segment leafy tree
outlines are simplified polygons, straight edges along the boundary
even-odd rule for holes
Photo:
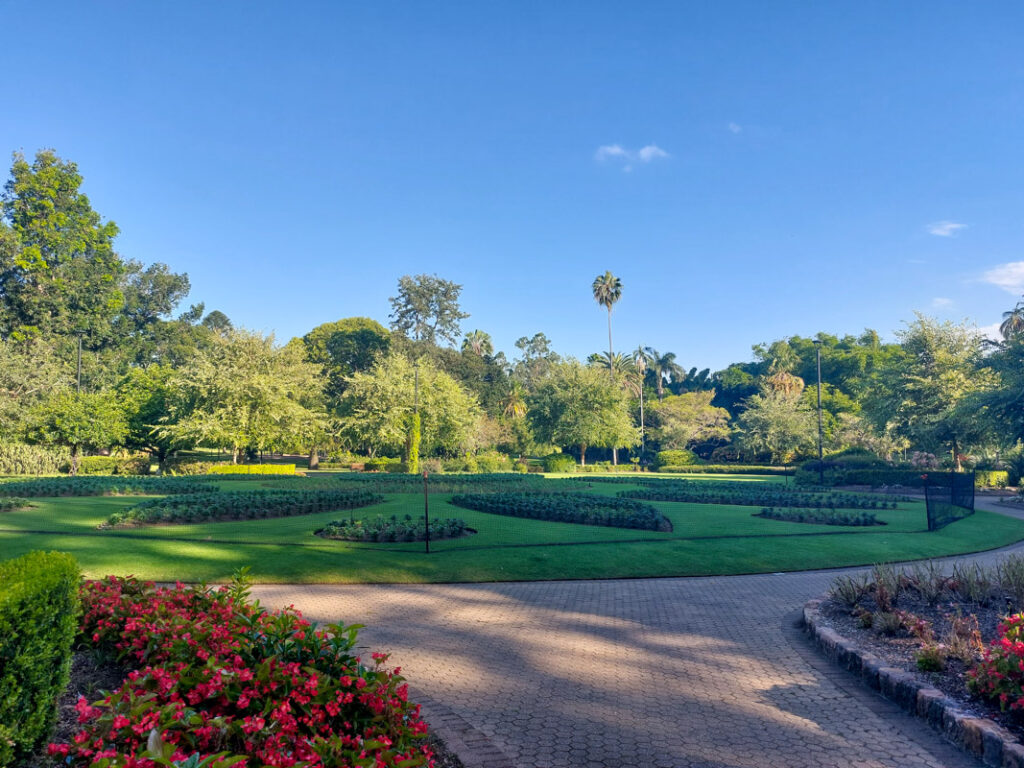
[[[125,413],[127,430],[122,445],[131,449],[147,452],[162,466],[172,451],[190,447],[189,442],[183,442],[160,428],[167,425],[165,418],[168,412],[168,402],[173,395],[170,382],[174,375],[173,368],[165,365],[153,365],[146,368],[134,368],[119,382],[115,391],[117,398]]]
[[[493,355],[494,350],[492,340],[489,334],[478,329],[467,334],[463,341],[462,348],[462,352],[470,352],[482,357]]]
[[[389,299],[393,310],[390,316],[392,329],[413,339],[434,344],[440,339],[454,344],[460,333],[459,323],[470,315],[461,311],[458,302],[462,286],[433,275],[421,274],[414,277],[407,275],[400,278],[398,285],[398,295]]]
[[[388,331],[376,321],[363,317],[352,317],[318,325],[302,338],[308,361],[320,367],[326,380],[324,388],[330,404],[336,405],[346,387],[346,378],[356,373],[369,370],[380,355],[387,353],[391,346],[391,337]]]
[[[639,443],[639,430],[633,426],[627,393],[600,370],[582,366],[576,360],[556,365],[549,376],[529,398],[528,417],[534,432],[542,441],[561,446],[577,446],[580,451],[581,463],[585,464],[586,450],[590,446],[610,448],[617,446],[631,447]]]
[[[550,341],[543,332],[539,332],[531,337],[521,336],[515,343],[516,348],[520,351],[520,357],[516,359],[513,369],[513,374],[516,379],[524,384],[528,390],[538,385],[549,373],[552,367],[561,361],[560,356],[551,349]]]
[[[369,371],[356,373],[349,377],[339,407],[343,432],[352,444],[374,455],[378,454],[397,455],[405,451],[410,418],[414,404],[414,365],[403,355],[393,352],[380,358]],[[440,370],[427,358],[419,363],[419,409],[421,420],[421,456],[458,454],[468,441],[480,410],[475,397],[463,389],[451,376]]]
[[[653,433],[663,449],[688,449],[698,444],[715,441],[724,442],[728,439],[730,432],[728,411],[723,408],[713,406],[711,402],[716,394],[713,390],[669,396],[652,404],[650,410],[654,426]]]
[[[112,320],[125,303],[121,279],[127,269],[112,247],[119,228],[112,222],[103,222],[80,189],[82,179],[74,163],[62,161],[52,150],[42,150],[31,164],[21,154],[15,153],[10,180],[6,183],[0,208],[4,222],[0,248],[0,337],[20,339],[42,334],[89,333],[91,338],[107,338]]]
[[[323,427],[325,413],[309,406],[310,395],[321,392],[317,368],[304,359],[299,345],[275,346],[273,337],[237,329],[227,333],[212,335],[209,345],[170,378],[168,384],[172,392],[161,433],[165,438],[197,444],[230,447],[236,464],[243,450],[308,446]]]
[[[1024,335],[1024,301],[1020,301],[1014,308],[1003,313],[1003,319],[1000,325],[999,329],[1003,339],[1008,341],[1012,338],[1019,336]]]
[[[671,352],[661,353],[650,347],[646,347],[646,351],[649,370],[653,373],[657,396],[660,401],[664,395],[665,384],[673,378],[683,375],[683,369],[675,362],[676,354]]]
[[[27,439],[31,442],[71,448],[71,475],[77,474],[82,449],[106,449],[121,442],[126,434],[127,428],[124,412],[110,394],[78,393],[64,390],[53,394],[35,406],[28,415]]]
[[[992,432],[1003,445],[1012,445],[1024,440],[1024,333],[1011,333],[984,362],[983,372],[996,377],[991,387],[968,396],[958,410],[964,414],[984,417]]]
[[[795,390],[763,386],[761,392],[747,399],[746,408],[736,420],[737,440],[743,449],[753,455],[768,455],[773,463],[784,463],[791,460],[801,452],[808,451],[816,445],[817,425],[815,413],[802,398],[802,390]]]
[[[907,439],[915,448],[935,453],[945,448],[951,450],[958,467],[961,450],[984,441],[986,432],[982,421],[958,406],[967,398],[990,389],[995,384],[993,372],[978,368],[981,358],[981,341],[972,329],[919,315],[898,335],[904,354],[898,366],[888,367],[881,371],[876,384],[865,404],[865,411],[879,429]]]
[[[53,346],[44,340],[38,339],[30,341],[0,341],[0,437],[10,439],[24,430],[24,419],[29,410],[40,401],[59,390],[71,387],[74,383],[74,371],[56,356]]]
[[[213,331],[220,333],[225,333],[233,330],[233,324],[226,314],[218,310],[213,310],[204,317],[201,322],[202,326]]]

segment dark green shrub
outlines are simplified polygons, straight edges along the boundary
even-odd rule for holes
[[[698,474],[748,474],[771,475],[789,475],[793,473],[793,468],[784,466],[766,465],[724,464],[710,464],[706,465],[670,466],[662,467],[659,471],[667,473]]]
[[[897,500],[906,501],[906,497],[881,498],[871,495],[788,487],[766,483],[743,483],[665,479],[643,479],[640,488],[618,492],[618,497],[657,501],[728,505],[746,505],[766,507],[801,508],[822,510],[829,509],[878,509],[895,508]]]
[[[167,474],[175,476],[188,476],[207,475],[211,473],[214,468],[222,464],[218,462],[206,462],[190,460],[180,460],[176,459],[165,462],[164,467]]]
[[[70,451],[66,448],[47,447],[15,442],[2,441],[0,445],[0,475],[52,475],[65,471],[70,465]]]
[[[15,497],[0,497],[0,512],[10,511],[28,506],[30,506],[30,502],[27,499]]]
[[[863,526],[886,525],[884,521],[879,521],[873,513],[829,509],[769,508],[764,508],[752,516],[781,521],[838,526]]]
[[[409,465],[405,462],[398,461],[400,462],[390,463],[385,466],[385,472],[392,474],[409,474]]]
[[[691,451],[684,449],[674,449],[670,450],[663,450],[657,452],[654,463],[656,468],[672,466],[685,466],[699,463],[699,459],[696,454]]]
[[[147,495],[193,493],[206,490],[209,486],[201,480],[167,477],[121,477],[99,476],[84,477],[79,476],[27,479],[0,483],[0,497],[16,496],[27,497],[99,496],[108,495]]]
[[[82,457],[79,464],[79,473],[85,475],[148,475],[151,463],[150,456],[146,456],[120,457],[94,456]]]
[[[0,563],[0,717],[0,765],[6,766],[33,753],[49,735],[56,719],[56,703],[68,683],[72,643],[76,634],[79,612],[79,568],[69,554],[33,552],[22,557]]]
[[[976,470],[975,478],[975,488],[1004,488],[1009,485],[1010,475],[1008,471],[1004,470]]]
[[[652,505],[628,499],[576,493],[528,493],[506,492],[455,494],[451,500],[451,504],[487,513],[517,517],[579,524],[662,531],[672,531],[671,523]]]
[[[555,453],[544,457],[543,460],[544,471],[552,473],[570,473],[575,471],[577,466],[573,457],[567,454]]]
[[[487,451],[476,455],[477,471],[484,473],[497,473],[503,471],[507,471],[511,469],[511,461],[509,457],[496,451]]]
[[[401,459],[395,458],[382,457],[368,460],[364,464],[364,470],[368,472],[381,471],[386,471],[387,465],[400,463]]]
[[[354,541],[381,542],[401,542],[424,541],[426,537],[426,528],[423,517],[413,519],[409,514],[400,520],[394,515],[387,519],[380,515],[371,520],[348,520],[332,521],[315,533],[323,538]],[[469,531],[465,522],[457,517],[430,521],[430,540],[456,538],[464,535]]]

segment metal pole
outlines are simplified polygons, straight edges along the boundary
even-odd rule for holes
[[[423,471],[424,503],[425,531],[425,549],[426,555],[430,553],[429,507],[428,502],[428,471]]]
[[[824,486],[823,473],[823,433],[822,422],[821,377],[821,341],[816,339],[813,343],[815,344],[817,356],[817,398],[818,420],[818,443],[819,465],[819,485]]]
[[[82,361],[82,335],[80,332],[77,336],[78,343],[77,346],[77,393],[81,395],[81,373],[82,369],[81,365]]]

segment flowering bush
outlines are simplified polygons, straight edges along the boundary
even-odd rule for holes
[[[373,663],[365,666],[352,652],[359,626],[330,625],[316,630],[293,609],[271,614],[249,599],[244,576],[231,585],[214,591],[180,584],[170,589],[114,577],[84,584],[82,633],[88,644],[136,667],[121,687],[92,705],[81,697],[77,706],[81,728],[69,744],[51,744],[49,753],[64,757],[67,765],[94,768],[154,768],[158,766],[341,768],[351,766],[408,768],[433,765],[432,754],[423,741],[427,728],[419,716],[419,706],[407,701],[407,686],[397,672],[386,667],[387,654],[373,654]]]
[[[1024,612],[1007,617],[998,627],[998,636],[983,653],[982,660],[966,673],[968,689],[977,695],[998,701],[1002,710],[1015,710],[1024,709]]]

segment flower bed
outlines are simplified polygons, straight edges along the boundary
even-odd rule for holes
[[[112,514],[105,525],[112,527],[122,527],[164,523],[186,523],[225,520],[263,519],[363,507],[380,503],[384,498],[365,489],[296,491],[259,489],[248,491],[223,492],[217,491],[166,497],[140,503],[124,511]]]
[[[408,514],[402,521],[394,515],[387,519],[382,516],[369,520],[332,521],[323,528],[315,532],[317,536],[330,539],[372,542],[402,542],[425,541],[427,530],[422,517],[414,519]],[[455,518],[448,518],[439,520],[431,520],[429,528],[431,540],[455,538],[463,536],[471,531],[463,520]]]
[[[487,513],[561,522],[660,531],[672,531],[671,523],[654,506],[629,499],[582,494],[564,493],[494,493],[490,494],[458,494],[452,497],[451,504]]]
[[[620,497],[657,501],[758,506],[767,507],[793,507],[821,509],[879,509],[896,508],[897,502],[861,494],[812,491],[782,488],[770,485],[752,487],[729,484],[666,480],[658,482],[647,482],[642,488],[618,492]]]
[[[49,752],[74,768],[152,768],[175,765],[214,768],[272,766],[303,768],[363,766],[406,768],[432,765],[431,752],[425,743],[426,724],[419,718],[419,707],[407,701],[407,687],[397,671],[386,668],[386,654],[373,654],[372,664],[364,664],[353,652],[358,626],[331,625],[316,630],[295,611],[267,612],[249,600],[245,579],[215,591],[200,587],[159,588],[130,579],[109,578],[83,586],[82,637],[87,645],[135,667],[122,686],[96,702],[78,700],[80,730],[66,743],[51,744]]]
[[[18,480],[0,483],[0,497],[14,496],[27,497],[102,496],[111,495],[153,495],[194,493],[205,490],[208,486],[201,482],[189,479],[155,477],[78,476],[74,477],[55,477]]]
[[[764,508],[758,513],[754,513],[752,516],[781,521],[839,526],[864,526],[887,525],[884,521],[879,521],[873,513],[824,509]]]

